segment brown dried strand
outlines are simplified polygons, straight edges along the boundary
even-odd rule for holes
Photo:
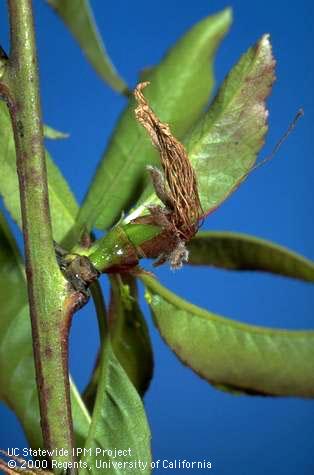
[[[185,240],[189,240],[197,231],[201,215],[203,214],[198,191],[196,176],[185,149],[183,145],[172,135],[168,124],[161,122],[150,107],[142,91],[150,82],[139,83],[134,92],[134,95],[138,105],[135,111],[136,118],[141,125],[147,130],[153,144],[159,152],[161,163],[169,189],[170,198],[174,205],[174,210],[169,216],[171,222],[181,237]]]

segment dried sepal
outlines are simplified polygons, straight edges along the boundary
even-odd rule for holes
[[[169,194],[169,189],[164,173],[157,167],[152,166],[148,165],[146,168],[150,175],[156,194],[161,201],[168,209],[173,210],[174,204],[171,199],[170,192]]]

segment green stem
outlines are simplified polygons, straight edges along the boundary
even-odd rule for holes
[[[160,253],[154,250],[154,243],[157,237],[158,241],[162,231],[160,227],[153,225],[131,224],[121,226],[117,226],[110,231],[107,235],[97,241],[89,248],[85,250],[76,248],[75,252],[84,253],[93,265],[100,273],[107,272],[118,272],[126,268],[131,268],[137,265],[139,258],[144,257],[157,257],[151,254],[157,254]]]
[[[22,218],[26,259],[26,266],[37,383],[44,443],[48,449],[62,448],[69,451],[69,457],[54,457],[55,460],[72,461],[73,435],[69,390],[67,351],[67,336],[71,317],[77,302],[78,295],[69,293],[68,286],[56,262],[50,218],[47,181],[39,91],[39,86],[32,6],[32,0],[8,0],[11,35],[11,50],[2,91],[9,106],[14,132],[20,192]],[[74,470],[69,473],[78,473]]]

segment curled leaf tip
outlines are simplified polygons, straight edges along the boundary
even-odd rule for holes
[[[142,82],[135,88],[134,95],[138,105],[135,110],[136,119],[146,130],[154,147],[159,151],[162,171],[150,166],[149,170],[155,189],[156,193],[165,206],[164,208],[154,206],[149,208],[152,218],[156,220],[157,215],[160,223],[162,217],[163,224],[177,236],[177,245],[171,251],[171,256],[170,260],[173,268],[178,268],[187,260],[188,254],[184,247],[184,243],[192,238],[197,232],[202,211],[198,190],[196,176],[184,147],[172,134],[169,125],[160,121],[150,106],[142,91],[150,82]]]

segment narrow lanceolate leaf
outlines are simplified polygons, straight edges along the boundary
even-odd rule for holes
[[[282,396],[314,397],[314,331],[299,331],[277,330],[239,323],[211,313],[191,304],[177,296],[162,286],[152,277],[143,274],[142,279],[147,288],[146,297],[152,311],[155,322],[163,338],[181,360],[198,374],[218,387],[255,394]]]
[[[231,21],[231,15],[230,10],[225,10],[219,14],[206,18],[195,26],[175,44],[159,65],[152,69],[147,76],[151,83],[147,91],[147,99],[157,115],[163,121],[169,123],[172,131],[178,138],[182,137],[197,119],[207,103],[213,87],[213,60],[217,47],[227,31]],[[151,146],[149,139],[141,128],[136,122],[134,114],[135,104],[133,98],[122,115],[106,152],[99,166],[95,177],[84,203],[79,216],[80,223],[90,228],[94,226],[103,229],[110,227],[116,219],[120,217],[122,210],[126,211],[139,195],[143,187],[143,183],[147,176],[145,165],[157,162],[158,156]]]
[[[7,108],[4,102],[0,102],[0,166],[1,170],[0,189],[0,194],[3,198],[6,207],[15,221],[21,226],[21,220],[20,203],[16,162],[15,147],[10,118]],[[76,202],[64,178],[47,153],[47,166],[49,193],[49,198],[51,210],[52,222],[54,239],[59,242],[67,238],[70,243],[70,235],[75,221],[75,217],[78,209]]]
[[[0,303],[1,307],[0,330],[0,398],[14,411],[21,422],[31,447],[42,447],[42,440],[39,411],[37,390],[36,386],[29,312],[27,301],[26,282],[22,263],[17,248],[6,223],[2,215],[0,213]],[[83,446],[89,428],[90,418],[74,385],[72,383],[72,406],[75,422],[75,433],[78,446]]]
[[[267,119],[268,113],[265,106],[265,100],[270,92],[274,77],[274,70],[275,64],[268,35],[264,35],[258,43],[247,51],[227,76],[210,108],[200,119],[185,138],[185,146],[197,176],[199,194],[205,215],[217,208],[239,185],[248,175],[264,142],[264,138],[267,130]],[[150,193],[148,188],[140,200],[141,205],[132,214],[132,219],[143,212],[148,204],[157,201],[156,195]],[[158,116],[163,119],[162,115]]]
[[[90,5],[89,0],[46,0],[62,19],[77,41],[82,49],[88,60],[103,80],[107,83],[115,90],[122,93],[127,93],[128,89],[124,80],[120,77],[110,59],[100,36]]]
[[[193,265],[201,265],[212,266],[226,269],[247,271],[247,270],[268,272],[298,279],[310,282],[314,282],[314,263],[306,258],[272,242],[244,234],[227,232],[213,231],[200,232],[192,239],[188,245],[189,253],[189,259],[188,264]]]
[[[107,338],[103,345],[102,351],[98,390],[88,437],[85,446],[85,453],[82,459],[82,464],[86,463],[87,467],[80,470],[80,475],[107,473],[114,475],[139,474],[147,475],[151,473],[150,432],[141,399],[113,352],[110,340]],[[119,454],[109,451],[108,448],[120,450]]]
[[[153,357],[149,334],[145,320],[138,303],[137,296],[136,282],[134,278],[130,276],[119,278],[112,275],[111,282],[111,298],[109,310],[109,315],[113,349],[115,354],[128,376],[140,395],[143,395],[147,389],[152,377],[153,369]]]

